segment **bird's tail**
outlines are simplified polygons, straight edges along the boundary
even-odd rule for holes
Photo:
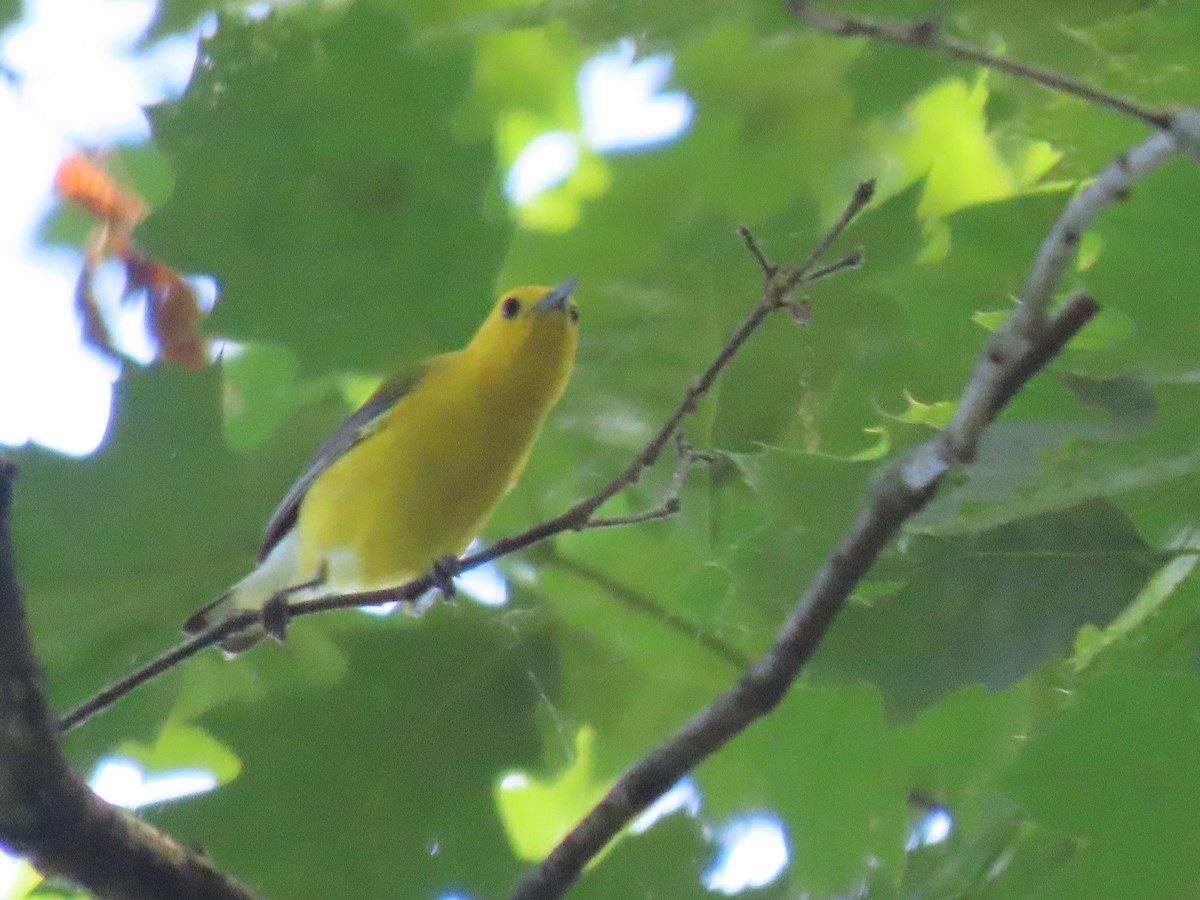
[[[278,542],[259,566],[231,588],[193,613],[181,626],[186,635],[195,635],[210,628],[234,614],[244,609],[261,609],[270,599],[278,594],[289,593],[301,580],[297,574],[296,536],[292,531]],[[248,649],[258,643],[267,633],[260,621],[223,636],[218,643],[227,656],[231,657]]]
[[[237,602],[238,585],[203,606],[184,621],[181,627],[184,634],[192,636],[203,632],[244,608],[242,604]],[[265,636],[266,632],[260,623],[255,623],[244,628],[233,631],[220,639],[218,645],[229,658],[249,649]]]

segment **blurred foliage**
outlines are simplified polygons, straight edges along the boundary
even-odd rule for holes
[[[597,790],[711,699],[761,650],[865,497],[880,460],[901,456],[949,414],[985,336],[1007,312],[1039,241],[1081,179],[1145,134],[1142,125],[1031,84],[916,51],[805,33],[775,0],[688,3],[683,0],[362,0],[341,4],[281,4],[260,17],[223,3],[186,96],[153,110],[153,147],[124,155],[131,180],[175,185],[137,233],[147,251],[181,270],[212,273],[222,290],[207,330],[244,345],[203,373],[126,366],[105,446],[83,461],[24,448],[15,527],[32,618],[56,703],[65,709],[172,643],[180,620],[251,565],[260,527],[295,472],[363,388],[394,364],[461,343],[504,285],[578,277],[583,331],[577,372],[522,481],[487,529],[492,538],[559,512],[622,468],[759,294],[759,272],[734,233],[745,222],[775,260],[800,261],[862,177],[879,177],[879,197],[832,252],[865,247],[864,266],[812,288],[813,324],[770,320],[688,421],[690,440],[720,457],[688,478],[680,516],[632,529],[571,534],[502,566],[513,578],[507,608],[440,605],[421,619],[338,614],[297,622],[285,647],[264,646],[230,664],[207,654],[137,692],[71,736],[67,750],[83,770],[117,748],[154,769],[207,765],[229,782],[214,793],[149,811],[149,816],[271,897],[502,895],[525,865],[512,847],[544,846]],[[1200,593],[1192,576],[1200,501],[1193,239],[1200,178],[1182,161],[1136,185],[1130,202],[1102,215],[1064,289],[1093,291],[1106,312],[1001,418],[970,470],[955,477],[869,575],[804,678],[776,711],[699,768],[700,819],[676,815],[617,844],[582,880],[579,897],[700,897],[718,822],[755,809],[782,815],[793,858],[779,881],[754,896],[1192,897],[1200,890],[1195,809],[1200,805]],[[1128,0],[963,0],[941,6],[947,31],[1154,104],[1183,104],[1197,95],[1199,3]],[[636,40],[636,62],[669,53],[675,70],[662,89],[691,97],[695,120],[679,139],[620,154],[589,146],[577,71],[621,38]],[[555,130],[575,141],[581,168],[520,210],[502,192],[509,168],[530,139]],[[910,849],[909,829],[930,802],[949,808],[955,824],[945,843]],[[666,461],[610,508],[615,515],[653,505],[670,474]],[[925,15],[929,0],[862,0],[837,6],[880,16]],[[164,3],[157,33],[189,28],[213,3]],[[516,771],[534,788],[505,808],[496,786]]]

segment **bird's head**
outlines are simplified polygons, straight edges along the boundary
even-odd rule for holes
[[[554,401],[561,393],[574,360],[577,340],[579,309],[572,295],[577,281],[571,278],[556,286],[520,286],[503,293],[467,348],[467,353],[482,362],[494,378],[512,382],[514,387],[548,388]]]

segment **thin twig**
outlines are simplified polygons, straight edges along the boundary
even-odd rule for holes
[[[680,499],[676,497],[668,497],[652,508],[629,514],[607,517],[596,516],[589,518],[579,530],[604,529],[628,526],[666,519],[678,514],[682,508]]]
[[[676,431],[675,435],[677,464],[673,475],[658,504],[651,508],[627,515],[610,517],[590,516],[580,530],[621,527],[664,519],[677,514],[681,509],[681,492],[688,473],[697,463],[713,463],[717,458],[715,454],[696,450],[684,438],[682,431]]]
[[[822,258],[833,243],[844,231],[855,217],[861,212],[874,196],[876,185],[875,179],[869,179],[857,185],[849,202],[834,223],[814,246],[807,261],[801,266],[788,272],[789,289],[801,283],[809,283],[825,276],[829,273],[815,269],[816,264]],[[855,256],[853,251],[849,256]]]
[[[841,15],[800,0],[787,0],[786,5],[807,25],[813,29],[845,37],[866,37],[879,42],[918,47],[952,58],[970,62],[1022,78],[1136,118],[1158,129],[1169,129],[1172,119],[1171,114],[1150,108],[1054,71],[984,50],[966,41],[944,34],[937,18],[926,18],[915,21],[887,21]]]
[[[98,712],[106,708],[142,684],[156,677],[206,648],[217,644],[227,635],[253,625],[259,621],[259,614],[253,610],[246,610],[222,620],[213,627],[175,646],[120,680],[93,695],[86,701],[61,716],[58,725],[60,732],[69,732]]]
[[[757,263],[765,278],[771,278],[777,271],[777,267],[769,261],[750,230],[747,226],[738,226],[738,233],[742,238],[747,248]]]
[[[588,528],[597,510],[619,493],[637,483],[647,469],[651,467],[725,367],[769,315],[790,305],[790,292],[809,278],[821,254],[837,239],[874,194],[874,180],[859,184],[843,213],[825,233],[804,265],[783,271],[768,263],[772,273],[758,302],[701,373],[686,389],[681,400],[657,431],[622,472],[590,496],[563,513],[519,533],[498,540],[482,550],[461,558],[445,576],[463,572],[530,546],[562,532]],[[60,718],[60,730],[70,730],[108,707],[135,688],[211,646],[217,645],[224,636],[263,622],[261,610],[243,610],[173,648],[67,712]],[[285,602],[282,606],[283,625],[291,618],[388,602],[413,602],[444,579],[430,572],[393,588]]]
[[[1024,331],[1037,326],[1053,301],[1056,290],[1076,254],[1080,240],[1100,210],[1109,205],[1129,199],[1132,184],[1175,155],[1181,148],[1175,129],[1155,134],[1116,159],[1071,200],[1041,244],[1018,297],[1019,303],[1012,321],[1016,331]]]
[[[741,671],[747,670],[751,662],[742,652],[710,630],[668,610],[651,597],[624,584],[605,572],[564,554],[551,544],[540,561],[594,584],[627,609],[651,618],[669,630],[698,644]]]
[[[831,264],[812,270],[806,279],[806,284],[813,284],[833,275],[838,274],[844,270],[858,268],[864,260],[864,252],[862,248],[857,248]]]

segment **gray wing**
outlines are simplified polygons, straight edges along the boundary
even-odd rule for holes
[[[262,561],[272,549],[295,525],[302,500],[309,487],[333,463],[370,435],[371,426],[419,383],[425,371],[425,365],[418,365],[393,376],[382,383],[370,398],[344,421],[331,436],[324,441],[280,502],[267,524],[263,541],[258,552],[258,562]]]

